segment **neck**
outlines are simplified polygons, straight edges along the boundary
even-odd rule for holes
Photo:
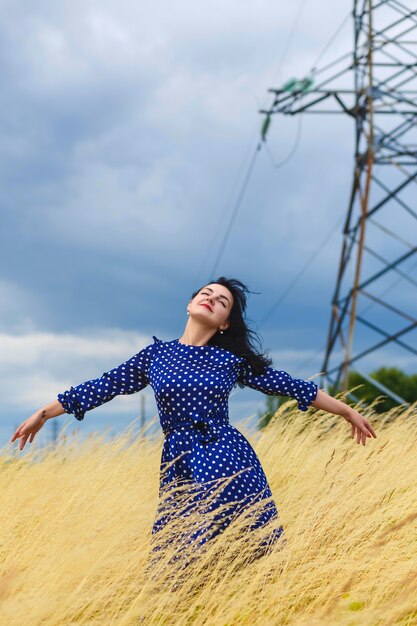
[[[194,320],[189,319],[182,335],[179,340],[182,343],[189,344],[187,345],[202,346],[207,345],[211,338],[211,337],[217,332],[197,324],[191,322]]]

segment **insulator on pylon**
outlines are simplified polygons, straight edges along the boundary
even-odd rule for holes
[[[299,81],[299,87],[301,91],[305,93],[306,92],[313,86],[313,82],[315,82],[311,79],[313,78],[307,77]]]
[[[291,92],[296,91],[300,91],[304,93],[308,91],[312,87],[314,80],[310,76],[304,78],[300,80],[293,78],[289,79],[283,86],[283,91],[287,91]]]
[[[284,84],[282,89],[285,91],[292,91],[297,90],[298,82],[298,80],[294,78],[290,79]]]
[[[262,141],[265,141],[266,135],[268,131],[270,125],[271,117],[270,113],[268,113],[265,118],[262,125],[261,132]]]

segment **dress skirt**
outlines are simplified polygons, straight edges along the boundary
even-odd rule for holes
[[[155,519],[152,529],[151,548],[147,566],[149,572],[163,563],[165,567],[177,566],[184,568],[196,561],[206,545],[232,525],[240,531],[232,536],[234,541],[239,537],[243,539],[246,553],[251,548],[251,559],[257,558],[269,552],[272,546],[279,541],[282,546],[286,543],[278,516],[278,512],[266,476],[256,452],[243,434],[226,420],[197,418],[192,422],[171,428],[167,426],[164,431],[165,437],[161,457],[159,497]]]

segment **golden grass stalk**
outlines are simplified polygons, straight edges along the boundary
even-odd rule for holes
[[[273,543],[263,556],[256,558],[257,541],[269,535],[247,532],[248,516],[241,516],[213,540],[191,550],[194,563],[182,569],[171,560],[186,556],[186,534],[215,519],[207,498],[186,523],[169,526],[158,539],[167,543],[158,561],[150,561],[152,541],[151,531],[158,502],[162,436],[139,438],[133,435],[134,424],[111,442],[98,433],[84,440],[64,434],[57,446],[39,450],[35,440],[27,454],[21,458],[17,449],[7,445],[0,453],[1,516],[0,521],[0,624],[7,626],[55,626],[86,625],[115,626],[188,624],[321,626],[392,625],[411,626],[417,624],[417,405],[378,416],[370,406],[367,414],[379,438],[368,440],[365,447],[350,438],[350,426],[343,418],[318,411],[299,412],[293,403],[284,403],[263,433],[254,434],[237,425],[254,447],[265,470],[284,530],[285,542]],[[220,484],[212,484],[212,497],[219,495]],[[182,504],[187,507],[186,489]]]

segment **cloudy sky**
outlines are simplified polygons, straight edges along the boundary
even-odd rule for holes
[[[0,57],[2,113],[0,120],[1,231],[0,322],[1,413],[0,445],[6,445],[16,427],[36,410],[55,399],[57,394],[121,363],[152,341],[152,335],[167,341],[181,336],[186,322],[186,304],[193,290],[220,275],[239,278],[255,293],[249,297],[248,315],[274,360],[274,367],[308,379],[320,371],[326,338],[353,167],[353,122],[342,116],[305,116],[301,119],[274,116],[268,139],[269,152],[264,148],[260,153],[221,258],[218,253],[261,132],[260,109],[271,105],[270,87],[279,87],[291,77],[304,78],[350,10],[352,0],[280,2],[274,0],[193,2],[189,0],[146,2],[95,0],[4,2],[0,25]],[[67,423],[85,434],[107,428],[116,433],[139,415],[140,395],[144,395],[147,420],[157,411],[151,388],[117,399],[89,413],[81,424],[68,414],[58,417],[60,427]],[[264,408],[265,396],[251,389],[237,390],[230,398],[231,421],[236,423]],[[321,65],[352,48],[353,29],[349,19],[320,61]],[[300,130],[298,149],[284,166],[273,167],[291,153]],[[53,419],[41,432],[50,438]],[[398,363],[409,368],[411,361],[398,356]]]

